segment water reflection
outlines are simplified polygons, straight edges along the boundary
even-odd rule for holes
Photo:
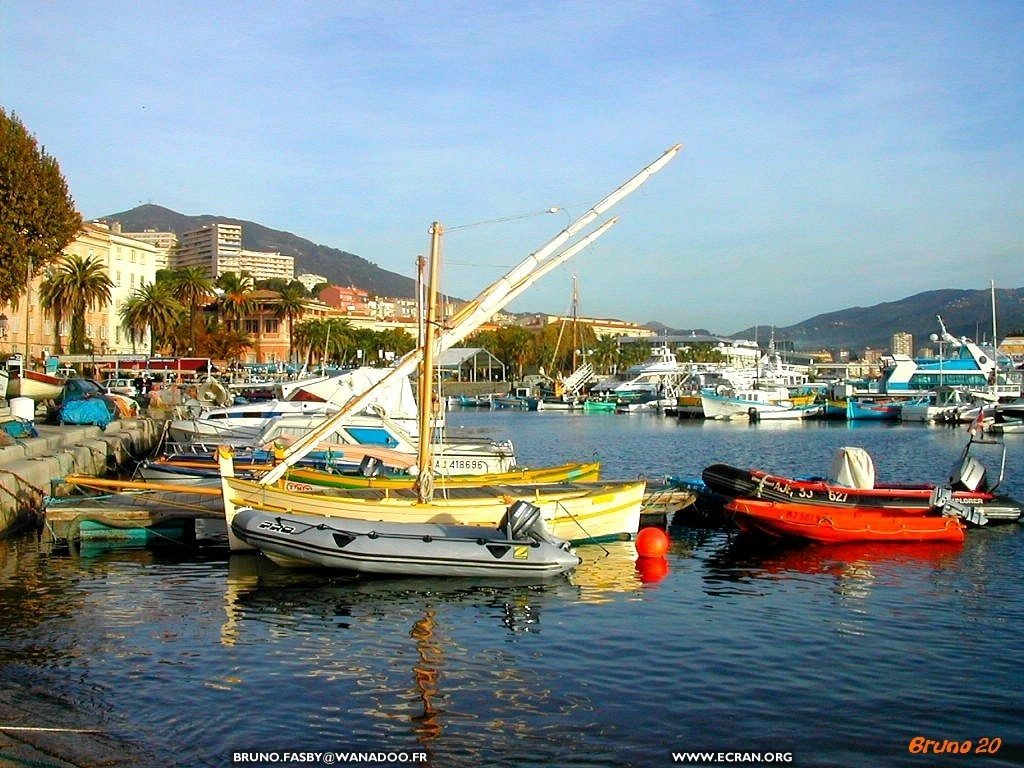
[[[734,593],[736,584],[751,584],[760,579],[798,578],[803,575],[815,577],[826,576],[835,580],[835,588],[845,596],[865,597],[881,573],[891,573],[894,569],[927,570],[941,569],[962,556],[963,545],[955,542],[854,542],[838,544],[818,544],[768,540],[763,537],[739,534],[729,537],[725,545],[708,557],[705,578],[707,595]]]
[[[429,608],[421,618],[414,623],[410,635],[415,641],[419,661],[413,666],[413,675],[417,694],[422,705],[422,712],[413,716],[414,731],[420,744],[426,748],[442,734],[444,726],[442,720],[443,710],[435,705],[434,700],[438,693],[439,668],[443,660],[443,651],[441,645],[434,636],[436,625],[436,612]]]

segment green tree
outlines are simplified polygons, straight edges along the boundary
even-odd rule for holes
[[[168,344],[174,338],[174,330],[181,325],[185,314],[185,309],[173,296],[171,284],[167,280],[158,280],[153,283],[141,286],[125,303],[119,310],[121,326],[130,336],[134,345],[136,341],[145,338],[146,330],[150,329],[150,344],[149,355],[154,355],[157,348]]]
[[[61,328],[64,320],[72,316],[72,307],[67,303],[69,298],[66,288],[63,282],[54,281],[47,279],[40,283],[39,298],[42,309],[50,316],[53,322],[53,347],[56,354],[62,354],[64,351],[61,339]],[[52,278],[52,268],[49,274]]]
[[[620,352],[620,346],[616,337],[612,335],[602,335],[596,339],[595,345],[591,348],[593,353],[590,359],[596,370],[600,373],[609,374],[617,372]]]
[[[103,261],[93,257],[83,259],[75,253],[65,257],[43,282],[40,289],[43,307],[50,313],[58,326],[66,313],[70,316],[70,353],[84,353],[94,340],[86,338],[85,313],[90,310],[98,310],[110,303],[112,284]]]
[[[304,311],[308,295],[304,286],[297,281],[292,281],[279,291],[279,301],[274,307],[275,316],[280,320],[287,320],[289,341],[288,362],[292,363],[293,353],[293,345],[292,336],[295,318],[300,316]]]
[[[219,310],[227,325],[231,330],[240,331],[245,317],[255,312],[256,304],[253,296],[254,282],[248,273],[239,274],[232,272],[227,272],[218,277],[215,285],[223,292],[218,295],[217,303]]]
[[[236,362],[245,350],[252,346],[251,338],[242,331],[234,330],[224,326],[220,326],[210,331],[206,339],[206,350],[212,358],[219,360],[226,360],[230,362]]]
[[[308,366],[316,360],[322,367],[332,362],[341,362],[347,360],[354,351],[354,330],[348,320],[336,318],[334,319],[312,319],[301,321],[295,325],[292,335],[292,346],[299,351]]]
[[[56,160],[45,152],[17,117],[0,108],[0,260],[3,264],[0,274],[0,304],[10,303],[16,308],[26,293],[31,277],[55,262],[81,229],[82,222]]]
[[[214,294],[214,284],[203,267],[194,266],[176,269],[172,279],[173,293],[178,302],[187,309],[191,353],[195,354],[197,350],[196,338],[197,334],[197,324],[200,319],[198,311],[201,305],[205,305]]]
[[[393,328],[377,332],[377,348],[386,352],[393,353],[395,359],[399,358],[413,349],[416,345],[416,341],[406,330],[399,328]]]
[[[724,362],[725,358],[721,351],[713,343],[699,342],[697,343],[689,344],[676,350],[676,357],[681,362],[693,362],[716,363]]]

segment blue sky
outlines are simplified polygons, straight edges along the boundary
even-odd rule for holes
[[[411,276],[416,255],[427,251],[430,221],[445,223],[443,291],[469,298],[677,141],[685,145],[678,158],[614,211],[622,221],[596,245],[546,277],[511,306],[514,311],[569,311],[572,273],[579,276],[581,313],[731,333],[755,324],[785,326],[823,312],[893,300],[929,289],[1023,287],[1024,187],[1024,4],[1017,2],[531,2],[50,2],[7,0],[0,8],[0,105],[15,112],[60,163],[82,215],[91,219],[149,202],[187,213],[246,218],[360,255],[386,269]],[[539,213],[556,205],[568,213]]]

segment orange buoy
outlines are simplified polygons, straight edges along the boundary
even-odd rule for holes
[[[638,555],[642,557],[662,557],[667,553],[669,546],[669,539],[664,530],[656,527],[647,527],[640,530],[637,535],[635,544]]]
[[[642,583],[648,584],[657,582],[663,579],[669,572],[668,560],[664,557],[639,557],[635,563],[635,567],[639,578]]]

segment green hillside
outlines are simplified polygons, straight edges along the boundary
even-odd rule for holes
[[[204,215],[188,216],[160,206],[149,204],[103,217],[107,222],[119,222],[125,231],[141,231],[147,229],[174,232],[180,236],[183,232],[197,229],[207,224],[224,222],[242,225],[243,248],[260,251],[275,251],[295,257],[296,274],[307,272],[324,276],[332,283],[345,286],[354,285],[376,295],[406,298],[415,297],[415,281],[411,278],[385,270],[356,255],[324,245],[320,245],[289,232],[272,229],[254,222],[224,216]]]

